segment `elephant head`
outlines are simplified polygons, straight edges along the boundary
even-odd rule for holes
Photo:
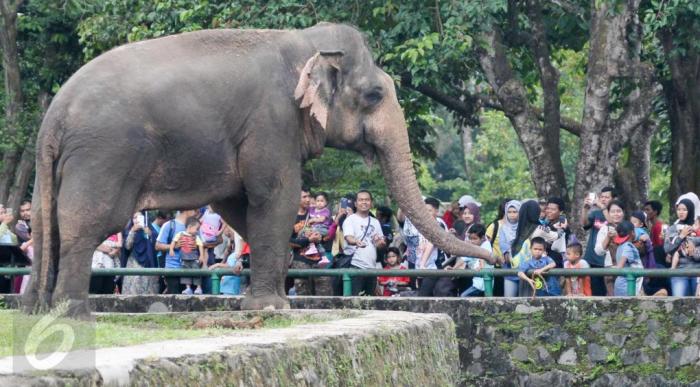
[[[441,229],[434,218],[426,211],[416,179],[413,167],[406,122],[397,98],[394,83],[391,77],[375,65],[370,52],[360,32],[350,26],[323,24],[304,30],[318,50],[304,64],[295,92],[295,97],[305,113],[304,121],[307,132],[313,132],[317,138],[325,138],[325,145],[341,149],[349,149],[359,152],[369,163],[377,157],[392,195],[400,207],[424,236],[444,251],[462,256],[478,257],[492,260],[491,254],[485,250],[462,241]]]

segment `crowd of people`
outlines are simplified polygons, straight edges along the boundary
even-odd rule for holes
[[[295,223],[290,233],[291,269],[337,268],[410,270],[419,269],[452,271],[503,268],[517,269],[517,275],[496,278],[494,292],[498,296],[626,296],[628,291],[626,279],[622,277],[545,275],[550,269],[627,268],[700,268],[700,218],[694,209],[700,208],[700,201],[694,193],[683,194],[675,204],[676,220],[667,226],[659,217],[663,208],[659,201],[648,201],[643,208],[628,213],[613,187],[605,187],[600,192],[588,194],[578,215],[586,235],[584,244],[580,243],[572,231],[564,200],[554,197],[543,200],[503,199],[496,219],[488,223],[481,220],[481,203],[467,194],[442,209],[443,204],[435,198],[425,198],[426,209],[435,219],[437,225],[458,238],[491,252],[491,258],[450,256],[427,239],[400,210],[395,214],[391,207],[375,206],[372,193],[365,190],[343,196],[334,207],[327,193],[302,189]],[[249,277],[240,275],[242,269],[250,267],[250,246],[210,207],[179,211],[172,216],[160,211],[136,211],[123,231],[108,238],[94,251],[91,268],[146,268],[203,269],[232,268],[235,275],[223,276],[220,289],[223,294],[237,295],[246,293]],[[352,295],[443,297],[447,296],[478,297],[486,294],[484,279],[445,274],[441,276],[352,276]],[[206,294],[212,291],[211,277],[133,276],[113,277],[93,276],[90,285],[91,294]],[[19,208],[19,218],[16,222],[12,210],[0,206],[0,245],[16,246],[30,262],[33,258],[31,227],[31,202],[25,200]],[[679,276],[670,278],[638,277],[635,291],[638,296],[700,296],[699,278]],[[334,277],[315,276],[287,280],[289,295],[342,295],[342,284]],[[26,287],[28,276],[15,278],[8,291],[22,293]]]

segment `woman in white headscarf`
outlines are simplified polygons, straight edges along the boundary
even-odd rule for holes
[[[696,194],[692,192],[688,192],[678,197],[678,198],[675,204],[676,204],[677,207],[678,205],[681,201],[685,199],[690,200],[693,204],[696,214],[696,216],[700,208],[700,200]],[[694,221],[694,219],[691,220]]]
[[[500,248],[501,254],[505,256],[506,254],[511,255],[510,250],[512,244],[516,237],[519,215],[519,211],[521,206],[521,202],[517,200],[510,200],[505,205],[505,220],[499,230],[498,237],[498,243]]]

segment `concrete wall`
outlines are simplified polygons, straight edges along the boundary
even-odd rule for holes
[[[455,385],[459,372],[459,362],[454,323],[447,315],[382,311],[355,311],[336,316],[328,311],[294,310],[263,312],[266,317],[296,318],[324,316],[328,321],[304,322],[285,328],[235,330],[217,337],[163,341],[130,346],[71,351],[63,362],[47,371],[37,371],[19,357],[0,358],[0,386],[90,385],[125,386],[129,385],[150,386],[405,386]],[[241,319],[240,312],[219,312],[217,317]]]
[[[446,313],[454,319],[459,346],[460,369],[459,385],[525,385],[529,386],[588,385],[640,386],[649,385],[700,385],[700,324],[697,319],[700,306],[696,298],[599,298],[577,299],[562,298],[518,299],[458,299],[298,297],[291,299],[292,308],[321,309],[347,308],[408,311],[426,313]],[[174,310],[218,310],[237,309],[241,300],[236,297],[190,297],[174,296],[128,297],[99,296],[91,299],[97,311],[145,311],[155,308]]]

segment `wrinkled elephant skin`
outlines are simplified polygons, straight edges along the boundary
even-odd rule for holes
[[[251,244],[252,280],[243,308],[289,308],[283,286],[288,264],[289,238],[299,198],[302,162],[320,154],[325,146],[355,150],[367,158],[378,158],[394,198],[423,234],[445,250],[465,255],[489,257],[485,251],[464,243],[442,231],[424,209],[412,166],[407,131],[392,79],[375,65],[361,33],[350,26],[323,23],[304,30],[205,30],[134,43],[115,48],[86,64],[64,84],[45,115],[38,137],[34,212],[35,258],[31,284],[23,300],[25,311],[38,311],[67,299],[72,315],[88,315],[87,296],[92,252],[107,236],[121,229],[135,209],[192,209],[208,203]]]

